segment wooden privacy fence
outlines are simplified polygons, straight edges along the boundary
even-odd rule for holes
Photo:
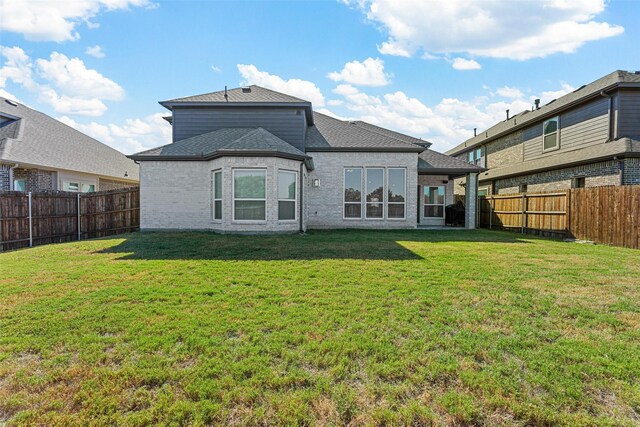
[[[139,229],[139,188],[128,188],[119,190],[91,193],[49,192],[28,193],[20,192],[0,192],[0,251],[38,245],[99,237],[133,231]]]
[[[614,186],[572,189],[561,192],[533,194],[520,194],[479,197],[478,212],[478,226],[496,229],[505,229],[549,236],[563,236],[595,241],[599,243],[635,248],[640,248],[640,186]]]

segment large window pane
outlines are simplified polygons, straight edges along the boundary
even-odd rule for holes
[[[445,190],[444,186],[439,186],[437,187],[425,187],[425,197],[424,204],[444,204],[445,194]]]
[[[222,218],[222,202],[221,200],[218,200],[214,201],[214,219],[219,220],[223,219]]]
[[[257,170],[253,171],[234,171],[234,194],[235,198],[254,199],[264,199],[266,194],[265,187],[266,187],[265,180],[265,171],[261,170]]]
[[[292,172],[283,171],[279,171],[278,176],[278,199],[296,199],[296,173]]]
[[[295,220],[296,218],[295,205],[295,201],[278,201],[278,220]]]
[[[438,205],[428,205],[424,207],[425,212],[424,213],[425,218],[426,217],[436,217],[440,218],[444,217],[444,206]]]
[[[383,218],[383,206],[385,206],[381,203],[367,203],[366,210],[366,217],[369,218]]]
[[[544,150],[548,149],[555,148],[557,144],[557,134],[555,133],[553,134],[544,136]]]
[[[388,202],[404,202],[406,194],[406,188],[405,169],[388,169]]]
[[[367,193],[366,202],[383,202],[384,171],[384,169],[378,169],[366,168],[366,175],[367,181],[366,185]]]
[[[236,200],[234,208],[235,208],[235,220],[265,220],[265,201],[256,201],[252,200],[250,201]]]
[[[222,172],[215,172],[214,175],[214,198],[217,199],[221,199],[222,197]]]
[[[358,168],[352,168],[350,169],[345,169],[345,175],[344,198],[345,202],[359,202],[362,200],[361,195],[362,175],[362,170]]]
[[[388,206],[388,218],[395,219],[403,219],[405,216],[405,205],[403,204],[394,204],[390,203]]]
[[[362,207],[360,203],[346,203],[345,206],[345,218],[361,218],[362,214],[361,213],[361,209]]]

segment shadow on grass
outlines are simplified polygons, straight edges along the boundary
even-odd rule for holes
[[[333,230],[329,231],[311,231],[305,234],[273,235],[222,235],[211,232],[141,232],[124,235],[125,240],[119,244],[97,252],[123,254],[119,259],[160,260],[164,259],[201,260],[292,260],[345,259],[379,260],[414,260],[423,258],[403,246],[400,242],[423,242],[432,243],[473,242],[528,243],[520,236],[512,233],[481,230],[439,231],[411,230],[392,231],[346,230]]]

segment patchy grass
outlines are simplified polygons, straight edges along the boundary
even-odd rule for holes
[[[0,425],[209,425],[430,425],[639,425],[640,417],[640,251],[602,246],[587,246],[486,231],[394,232],[336,231],[283,236],[222,236],[204,233],[147,233],[36,248],[0,254]]]

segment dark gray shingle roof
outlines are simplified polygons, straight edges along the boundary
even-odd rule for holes
[[[626,85],[640,87],[640,75],[632,72],[618,70],[611,73],[549,103],[534,111],[524,111],[509,119],[498,123],[485,131],[481,132],[476,136],[458,145],[445,153],[451,155],[455,155],[461,153],[482,143],[487,142],[500,136],[547,117],[555,115],[562,110],[583,101],[583,100],[592,96],[596,96],[602,91],[617,86],[622,86]]]
[[[227,99],[224,90],[197,95],[178,98],[160,102],[164,106],[173,104],[188,103],[307,103],[307,101],[282,93],[254,85],[246,87],[248,91],[244,88],[235,88],[227,90]]]
[[[462,160],[428,149],[418,154],[418,172],[425,174],[435,174],[439,173],[448,174],[454,174],[458,173],[463,174],[476,172],[479,173],[486,170],[485,168],[470,164]]]
[[[218,130],[195,136],[160,147],[135,154],[129,157],[136,160],[163,159],[168,160],[175,158],[201,160],[227,154],[257,153],[262,154],[276,154],[303,159],[309,157],[288,143],[262,128],[224,128]]]
[[[397,151],[420,152],[425,148],[415,144],[425,141],[362,122],[352,122],[340,120],[314,111],[314,126],[308,127],[305,147],[307,152],[314,151]]]
[[[525,174],[592,162],[599,159],[606,159],[615,156],[633,156],[640,157],[640,142],[629,138],[621,138],[614,141],[565,152],[563,152],[525,162],[499,168],[493,168],[479,175],[480,180],[487,180]]]
[[[0,160],[13,163],[19,163],[53,169],[61,169],[98,175],[121,180],[139,181],[138,167],[134,162],[118,151],[52,118],[45,114],[20,104],[14,105],[7,103],[5,98],[0,97],[0,115],[6,114],[20,119],[0,127]],[[125,172],[129,175],[125,179]]]

